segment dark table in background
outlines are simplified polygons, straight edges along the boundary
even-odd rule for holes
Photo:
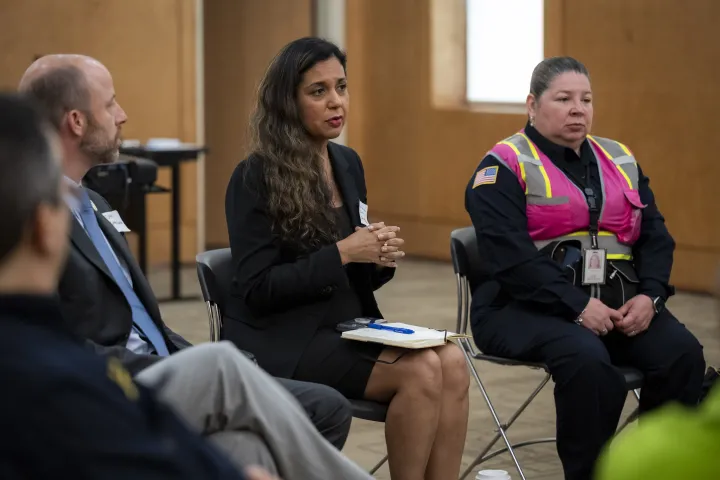
[[[182,162],[196,161],[199,155],[207,152],[207,147],[191,144],[180,144],[176,146],[144,146],[120,147],[120,153],[149,159],[155,162],[161,167],[171,167],[171,193],[172,197],[171,222],[171,294],[169,300],[176,300],[183,299],[181,294],[180,275],[181,266],[180,257],[180,231],[181,173],[180,166]],[[141,244],[140,265],[146,269],[145,246]]]

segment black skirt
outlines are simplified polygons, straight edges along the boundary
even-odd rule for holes
[[[293,378],[299,380],[323,384],[331,387],[337,390],[347,398],[354,399],[363,399],[366,387],[376,360],[384,348],[382,344],[360,342],[341,338],[340,333],[331,328],[323,327],[317,331],[308,348],[300,359]]]
[[[384,348],[382,344],[360,342],[341,338],[341,333],[336,330],[336,324],[363,316],[361,304],[351,282],[349,288],[339,289],[334,292],[327,314],[298,363],[293,379],[323,384],[336,389],[348,399],[363,399],[366,386],[375,363]],[[343,237],[348,236],[353,230],[349,214],[344,207],[339,207],[336,212]],[[345,266],[347,271],[355,267],[351,264]]]

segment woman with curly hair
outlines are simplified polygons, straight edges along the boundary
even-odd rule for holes
[[[362,164],[355,150],[330,142],[341,134],[349,108],[345,55],[334,44],[317,38],[302,38],[285,46],[270,65],[259,87],[257,103],[251,122],[253,153],[236,167],[226,193],[226,215],[235,270],[232,292],[225,314],[226,337],[257,356],[260,365],[273,375],[329,385],[350,398],[390,403],[385,427],[392,479],[442,479],[458,477],[467,425],[469,379],[463,355],[454,344],[414,352],[342,339],[336,325],[360,317],[382,318],[373,293],[393,277],[397,261],[404,256],[398,227],[367,221],[367,194]]]

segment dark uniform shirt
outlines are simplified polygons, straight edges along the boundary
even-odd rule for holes
[[[0,296],[0,471],[0,479],[88,478],[117,479],[243,479],[242,475],[204,439],[188,430],[168,407],[155,400],[150,391],[133,383],[130,376],[115,359],[104,359],[97,356],[60,328],[61,314],[57,302],[49,296]]]
[[[477,170],[492,166],[499,166],[496,181],[473,188],[474,174],[466,190],[466,207],[478,236],[478,245],[488,281],[476,287],[473,297],[473,316],[502,307],[512,300],[529,303],[570,320],[577,318],[589,301],[589,295],[571,283],[560,266],[536,248],[528,232],[525,194],[514,172],[503,166],[493,157],[488,155],[481,162]],[[640,200],[648,206],[642,212],[641,236],[633,247],[634,266],[640,280],[639,292],[654,298],[660,296],[666,300],[673,292],[669,279],[673,259],[674,243],[657,208],[648,180],[638,166]],[[525,131],[530,140],[579,187],[584,188],[588,183],[602,202],[598,165],[588,140],[582,143],[579,156],[571,149],[555,144],[541,135],[535,128],[527,124]],[[586,177],[590,164],[590,179]]]

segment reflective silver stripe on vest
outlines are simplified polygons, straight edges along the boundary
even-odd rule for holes
[[[556,205],[565,204],[569,202],[569,198],[566,196],[560,196],[548,198],[544,196],[527,196],[527,203],[539,205]],[[505,159],[503,159],[500,155],[492,151],[487,154],[493,157],[499,164],[503,166],[509,170],[514,174],[516,173],[510,168]],[[542,177],[542,174],[539,175]]]
[[[622,255],[632,258],[632,247],[621,243],[617,239],[615,235],[601,233],[598,237],[598,248],[607,250],[607,254],[615,256]],[[588,232],[581,232],[560,237],[552,239],[533,242],[539,250],[554,242],[563,241],[575,241],[580,242],[582,248],[591,248],[591,244],[590,237]]]
[[[547,196],[547,188],[543,171],[543,163],[538,159],[534,158],[529,142],[522,134],[518,133],[499,143],[510,144],[517,155],[521,170],[524,174],[526,186],[526,198],[527,204],[542,205],[553,205],[566,204],[570,199],[566,196]],[[603,149],[609,158],[624,175],[633,189],[637,189],[639,175],[635,159],[620,143],[605,138],[588,136],[589,141],[593,141]],[[599,248],[606,250],[609,259],[617,258],[632,259],[632,247],[620,243],[615,235],[603,232],[598,237]],[[547,240],[534,242],[539,250],[554,242],[572,240],[579,242],[583,248],[591,248],[589,232],[578,232],[578,233]],[[605,185],[602,169],[600,169],[601,181],[603,189],[603,198],[606,198],[605,191]],[[506,162],[498,155],[492,154],[500,163],[509,169]],[[580,189],[571,181],[574,188]]]
[[[635,158],[624,149],[620,143],[610,139],[599,137],[591,136],[590,139],[598,143],[607,154],[613,162],[625,175],[630,182],[631,189],[638,190],[639,177],[637,165]]]
[[[519,153],[518,160],[521,169],[525,174],[524,180],[526,184],[526,189],[527,203],[532,204],[555,205],[569,202],[567,197],[559,197],[556,199],[548,198],[546,194],[546,184],[542,173],[540,169],[543,165],[541,161],[534,158],[528,141],[521,134],[516,134],[503,141],[513,145]]]
[[[510,167],[506,161],[505,159],[504,159],[498,154],[492,151],[491,150],[488,154],[488,155],[493,157],[499,163],[514,173],[514,172]]]

